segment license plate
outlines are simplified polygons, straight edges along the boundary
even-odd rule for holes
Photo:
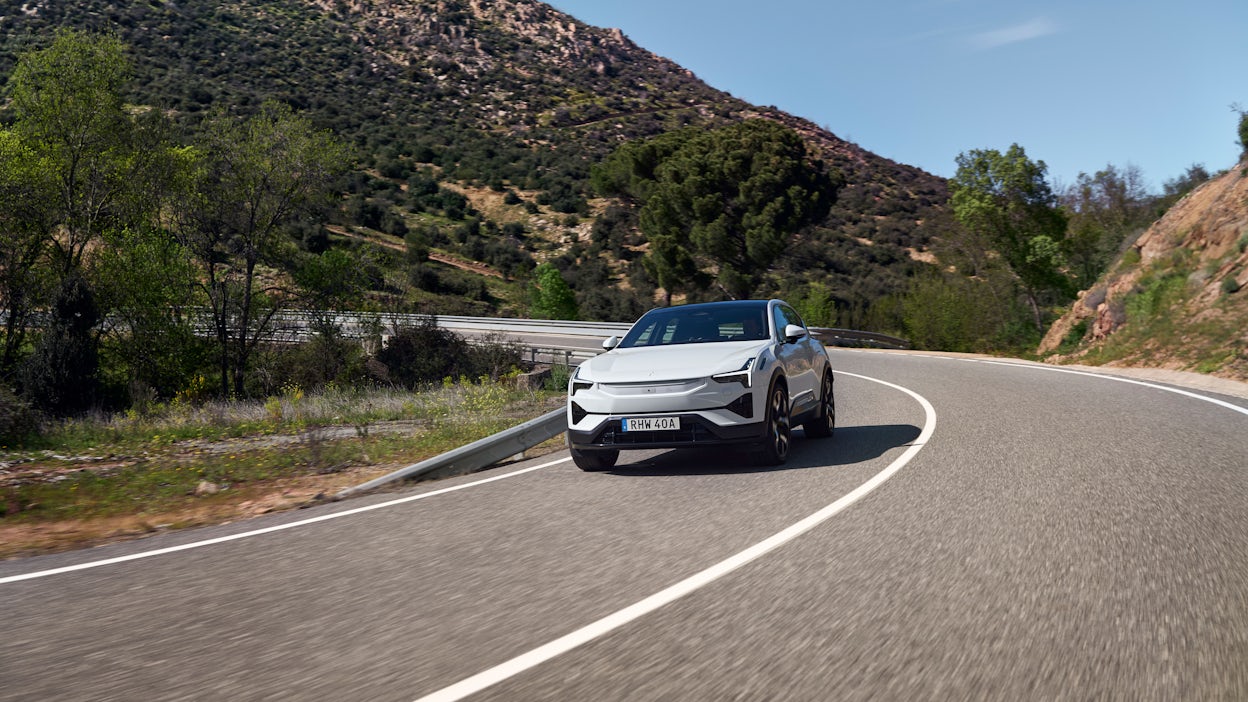
[[[622,419],[622,432],[639,431],[657,431],[680,430],[680,417],[647,417],[645,418],[626,418]]]

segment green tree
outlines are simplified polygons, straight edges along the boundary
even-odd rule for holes
[[[1019,322],[1026,329],[1026,313],[1018,309],[1017,297],[1004,295],[995,288],[1003,282],[1001,277],[973,278],[930,271],[917,276],[900,300],[906,336],[916,348],[958,352],[979,352],[1002,348],[1023,348],[1038,341],[1034,332],[1020,336],[1012,326]],[[1013,286],[1005,280],[1006,287]]]
[[[1078,286],[1084,289],[1095,282],[1118,253],[1122,242],[1151,221],[1153,198],[1147,193],[1140,170],[1134,166],[1118,168],[1111,164],[1091,176],[1080,172],[1075,184],[1060,195],[1060,203],[1069,216],[1066,237],[1063,242],[1063,252]]]
[[[197,275],[196,266],[189,252],[165,230],[149,227],[141,227],[110,234],[108,247],[101,251],[93,267],[101,306],[111,312],[101,351],[106,360],[104,368],[113,370],[121,377],[110,380],[133,391],[146,392],[150,389],[162,396],[168,397],[186,388],[192,376],[207,359],[207,343],[195,334],[193,309],[198,303],[194,281]]]
[[[538,319],[551,319],[574,320],[579,319],[579,310],[575,296],[558,269],[551,262],[545,262],[536,266],[531,297],[530,315]]]
[[[338,308],[347,308],[358,303],[367,283],[367,278],[358,258],[340,249],[329,249],[317,256],[309,256],[294,273],[295,280],[303,290],[309,305],[315,309]]]
[[[995,150],[975,150],[958,155],[958,171],[950,182],[952,211],[963,226],[984,236],[1008,264],[1020,282],[1031,310],[1036,329],[1042,329],[1041,303],[1051,297],[1067,297],[1071,292],[1070,283],[1063,270],[1065,263],[1060,249],[1066,229],[1066,216],[1057,206],[1056,198],[1046,180],[1047,165],[1042,161],[1031,161],[1019,145],[1014,144],[1003,154]]]
[[[328,202],[333,182],[347,168],[347,150],[327,132],[315,130],[309,120],[280,103],[266,102],[258,113],[246,120],[220,111],[209,120],[197,144],[198,162],[191,184],[178,208],[176,229],[180,242],[192,252],[201,267],[200,283],[209,305],[220,370],[222,394],[243,394],[248,360],[280,307],[285,292],[273,285],[259,286],[256,267],[272,260],[291,241],[282,236],[291,223],[319,203]]]
[[[1239,144],[1241,147],[1240,159],[1248,158],[1248,111],[1235,104],[1230,107],[1239,114],[1238,130]]]
[[[802,294],[791,300],[792,304],[808,325],[820,327],[835,327],[837,323],[837,313],[835,301],[830,287],[823,282],[812,282],[806,286]]]
[[[74,30],[60,29],[48,48],[21,55],[9,82],[12,107],[16,117],[13,128],[54,182],[55,196],[47,205],[55,210],[61,232],[51,242],[62,276],[81,267],[83,255],[104,230],[115,227],[139,163],[132,148],[133,124],[125,109],[121,94],[132,73],[121,41],[112,36],[94,36]]]
[[[712,280],[728,297],[749,297],[757,285],[759,276],[771,266],[795,232],[826,217],[840,184],[820,162],[810,157],[800,136],[788,128],[768,120],[754,119],[710,131],[684,130],[621,148],[594,170],[591,179],[600,192],[624,197],[640,203],[639,225],[651,246],[646,268],[668,293],[705,286]]]
[[[105,319],[108,297],[97,294],[100,281],[91,258],[110,247],[110,236],[127,228],[153,225],[167,193],[177,159],[168,145],[168,122],[157,112],[138,113],[126,107],[121,96],[132,71],[124,46],[116,37],[61,29],[47,47],[20,55],[7,84],[13,118],[11,130],[0,136],[0,190],[4,190],[6,213],[0,216],[5,237],[0,254],[5,302],[15,311],[8,320],[2,366],[14,368],[17,348],[24,342],[27,313],[36,306],[44,306],[52,313],[24,373],[27,383],[23,391],[57,411],[77,408],[59,393],[76,386],[85,391],[94,375],[100,328],[82,328],[84,318]]]
[[[659,179],[657,171],[660,165],[699,133],[698,129],[689,128],[661,134],[647,139],[631,141],[622,145],[607,158],[593,167],[590,176],[591,186],[599,193],[605,196],[619,197],[634,205],[643,205]]]
[[[5,310],[3,349],[0,353],[0,374],[10,375],[17,364],[19,352],[25,342],[31,316],[46,300],[52,287],[46,258],[51,245],[51,235],[56,221],[53,209],[46,204],[54,199],[54,185],[34,153],[15,132],[0,131],[0,202],[4,203],[0,208],[0,309]]]
[[[1210,180],[1213,176],[1203,164],[1195,163],[1187,168],[1184,173],[1163,183],[1163,198],[1161,206],[1167,208],[1201,185]]]

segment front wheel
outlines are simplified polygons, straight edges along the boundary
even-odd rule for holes
[[[808,436],[822,438],[832,436],[835,429],[835,402],[832,376],[830,372],[825,372],[822,383],[820,397],[820,406],[818,416],[803,424],[803,428]]]
[[[569,445],[570,452],[574,463],[583,471],[594,472],[608,470],[616,464],[619,454],[619,450],[579,450]]]
[[[779,465],[785,463],[789,457],[791,446],[791,429],[789,399],[785,385],[776,382],[770,389],[766,407],[765,436],[758,449],[759,462],[765,465]]]

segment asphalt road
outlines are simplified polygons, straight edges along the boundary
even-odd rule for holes
[[[792,462],[780,469],[757,469],[736,452],[626,452],[617,471],[583,474],[561,455],[322,507],[55,556],[0,562],[0,700],[453,700],[465,680],[474,700],[1248,699],[1248,400],[1200,393],[1217,403],[1155,385],[992,361],[833,350],[840,426],[833,440],[796,439]]]

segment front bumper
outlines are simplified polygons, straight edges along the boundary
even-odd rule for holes
[[[570,427],[568,431],[569,442],[577,449],[640,449],[673,448],[755,443],[765,437],[765,422],[724,425],[718,424],[698,413],[663,413],[663,416],[679,416],[681,429],[674,431],[640,431],[622,432],[621,419],[617,416],[607,418],[592,429],[580,430]]]

